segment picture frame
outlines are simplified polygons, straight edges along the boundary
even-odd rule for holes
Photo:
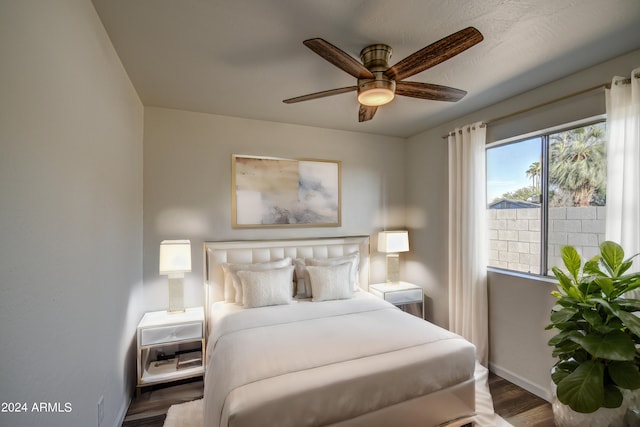
[[[341,162],[332,160],[278,158],[233,154],[232,159],[232,228],[291,227],[341,227]]]

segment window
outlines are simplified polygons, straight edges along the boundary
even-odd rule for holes
[[[489,266],[535,274],[550,274],[550,268],[555,265],[561,265],[560,248],[565,245],[574,245],[584,257],[590,257],[598,253],[598,246],[604,239],[606,191],[606,153],[605,149],[606,125],[603,117],[534,133],[489,144],[486,151],[487,169],[487,210],[490,246]]]

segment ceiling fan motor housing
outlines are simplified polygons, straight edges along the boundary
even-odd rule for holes
[[[360,55],[363,65],[372,72],[380,71],[382,72],[386,71],[389,67],[388,63],[392,54],[392,49],[390,46],[383,44],[376,44],[363,48]]]
[[[389,67],[388,63],[393,51],[390,46],[383,44],[376,44],[364,48],[360,54],[363,65],[374,74],[375,79],[358,79],[358,99],[361,104],[371,106],[377,106],[385,104],[391,101],[394,97],[396,83],[383,74]]]

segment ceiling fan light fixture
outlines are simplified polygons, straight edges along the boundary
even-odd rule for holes
[[[389,103],[394,99],[395,93],[395,81],[389,80],[370,80],[358,85],[358,102],[363,105],[368,106],[380,106]]]

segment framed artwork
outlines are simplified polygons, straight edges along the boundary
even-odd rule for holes
[[[336,227],[341,225],[341,161],[336,161],[309,159],[293,159],[237,155],[232,155],[232,228],[283,227]]]

